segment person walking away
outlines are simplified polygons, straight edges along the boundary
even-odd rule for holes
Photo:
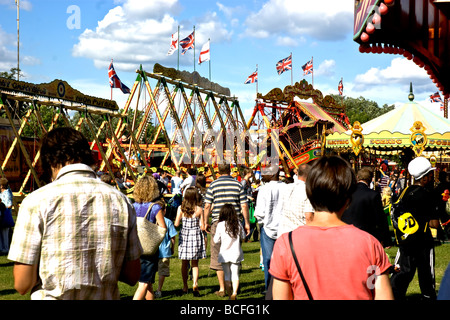
[[[9,181],[5,178],[0,178],[0,202],[4,204],[6,209],[1,218],[0,233],[0,253],[6,255],[7,255],[9,251],[10,241],[10,230],[14,225],[14,221],[12,217],[13,194],[9,186]]]
[[[241,183],[244,189],[244,193],[246,194],[248,202],[249,212],[250,232],[248,236],[246,237],[245,241],[249,241],[257,226],[256,222],[256,218],[254,216],[255,203],[255,199],[253,197],[253,192],[250,180],[252,176],[253,172],[250,168],[244,168],[243,173],[243,177],[241,181]],[[258,233],[256,232],[253,236],[254,241],[258,237]]]
[[[181,171],[179,170],[177,170],[175,176],[172,177],[171,182],[171,193],[175,195],[176,194],[181,194],[181,189],[180,187],[183,181],[183,180],[181,177]]]
[[[282,214],[283,204],[281,201],[281,196],[286,186],[286,184],[279,180],[279,170],[268,178],[269,182],[262,186],[259,191],[255,208],[255,216],[259,224],[261,233],[260,238],[265,278],[265,290],[268,289],[271,277],[269,273],[270,263],[274,244],[278,236],[278,227]]]
[[[369,185],[372,178],[372,172],[366,167],[359,170],[357,174],[357,183],[355,192],[353,193],[349,207],[345,210],[341,218],[342,221],[348,224],[351,224],[369,233],[375,237],[386,247],[391,246],[391,239],[388,222],[388,217],[384,212],[381,194],[378,192],[369,188]]]
[[[178,233],[174,226],[174,223],[168,218],[164,217],[164,221],[166,225],[167,230],[166,234],[162,242],[159,247],[158,277],[158,288],[155,292],[155,298],[160,298],[162,295],[162,289],[164,284],[165,278],[170,276],[170,259],[173,255],[174,251],[175,238]],[[161,211],[165,216],[166,210],[166,206],[164,201],[160,202],[161,206]]]
[[[312,221],[314,216],[314,210],[306,194],[306,188],[305,181],[310,169],[310,164],[301,164],[296,171],[297,177],[292,184],[288,184],[286,191],[282,193],[282,197],[281,201],[283,205],[282,213],[279,224],[277,234],[279,236],[284,233],[291,231],[302,225],[304,225]]]
[[[189,187],[194,187],[196,183],[196,176],[197,170],[194,168],[189,168],[187,171],[188,177],[181,183],[180,188],[183,195],[184,197],[185,190]]]
[[[247,200],[242,184],[230,176],[231,169],[230,164],[219,164],[218,169],[219,177],[211,183],[207,190],[205,198],[204,219],[205,223],[204,230],[211,233],[210,242],[210,249],[211,253],[210,262],[210,269],[215,270],[216,272],[219,284],[219,290],[214,293],[220,297],[225,296],[225,290],[224,275],[221,263],[218,262],[218,257],[220,246],[214,242],[214,237],[218,223],[220,210],[224,204],[229,203],[233,205],[239,220],[243,221],[246,235],[250,234],[249,211]],[[208,222],[211,214],[211,223]]]
[[[139,217],[145,217],[148,211],[147,219],[152,223],[156,223],[163,228],[167,228],[164,219],[162,200],[159,200],[161,196],[157,181],[151,176],[146,176],[142,177],[136,182],[133,193],[135,201],[133,205],[136,211],[136,215]],[[141,271],[138,288],[137,288],[133,297],[133,300],[153,300],[155,299],[153,284],[155,281],[156,273],[158,269],[159,255],[159,249],[152,255],[142,255],[140,259]]]
[[[195,187],[189,187],[185,190],[185,194],[181,205],[178,209],[177,216],[174,224],[176,228],[182,225],[179,236],[178,255],[179,259],[182,260],[181,270],[183,285],[183,293],[188,293],[188,263],[191,262],[193,284],[192,288],[194,297],[200,296],[198,285],[199,274],[198,265],[198,260],[206,258],[206,253],[204,239],[201,226],[204,225],[203,218],[203,209],[199,205],[197,197],[198,192]]]
[[[230,300],[236,300],[239,286],[239,274],[241,266],[241,262],[244,260],[244,256],[241,244],[245,237],[245,233],[232,204],[225,204],[222,208],[219,215],[219,221],[214,238],[214,243],[220,243],[220,248],[218,257],[218,261],[222,264],[226,291],[230,297]]]
[[[81,133],[71,128],[60,127],[47,132],[42,139],[40,149],[42,168],[48,184],[34,191],[25,198],[20,206],[8,259],[15,262],[13,270],[15,288],[22,296],[31,290],[31,299],[99,300],[104,299],[120,299],[118,280],[134,287],[140,275],[139,257],[143,253],[137,233],[135,210],[126,196],[118,190],[100,181],[91,167],[94,162],[88,141]]]
[[[356,177],[349,163],[340,157],[334,156],[318,158],[312,166],[306,180],[306,189],[307,195],[314,209],[314,220],[310,223],[299,227],[293,231],[282,235],[276,241],[269,271],[273,277],[273,300],[300,300],[304,299],[325,300],[358,300],[389,299],[393,298],[388,272],[391,266],[388,257],[379,241],[368,233],[352,225],[347,225],[340,218],[351,199],[352,194],[356,187]],[[295,262],[295,256],[305,280],[303,282]]]
[[[433,199],[432,194],[429,189],[433,187],[435,169],[426,157],[417,157],[410,162],[408,166],[408,171],[414,179],[414,184],[407,189],[402,199],[406,211],[410,213],[410,217],[407,225],[410,230],[416,229],[417,231],[411,233],[405,242],[399,240],[397,254],[395,260],[395,264],[400,270],[391,276],[391,282],[394,295],[396,300],[402,300],[406,298],[406,294],[408,287],[414,276],[417,268],[420,289],[424,299],[436,300],[434,264],[434,242],[430,228],[436,228],[440,227],[438,217],[437,205]]]

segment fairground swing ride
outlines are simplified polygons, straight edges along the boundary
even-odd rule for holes
[[[142,67],[136,71],[137,77],[124,108],[120,111],[115,101],[88,96],[70,87],[67,82],[58,80],[45,84],[34,84],[4,78],[0,78],[0,111],[5,117],[0,124],[1,143],[0,168],[0,176],[8,178],[11,183],[17,204],[28,193],[44,184],[40,176],[38,142],[41,136],[35,135],[35,140],[23,136],[24,129],[32,118],[42,128],[42,134],[60,125],[72,126],[79,131],[83,126],[95,138],[90,142],[92,151],[97,155],[100,170],[109,175],[114,181],[117,171],[121,173],[132,186],[124,192],[131,196],[134,183],[142,174],[155,172],[160,167],[172,173],[178,170],[193,166],[208,176],[210,180],[215,179],[218,161],[227,155],[235,165],[233,170],[238,170],[240,164],[250,166],[251,154],[246,149],[252,143],[237,97],[231,97],[228,89],[200,77],[198,73],[179,72],[156,64],[152,73],[145,72]],[[49,127],[44,124],[40,110],[43,105],[53,108],[53,118]],[[151,122],[155,130],[152,141],[145,141],[147,129]],[[77,113],[81,114],[78,123],[72,125],[69,114]],[[93,114],[104,116],[100,125],[93,120]],[[152,90],[150,79],[157,82]],[[127,120],[129,114],[133,114],[132,122]],[[107,138],[100,142],[101,134]]]

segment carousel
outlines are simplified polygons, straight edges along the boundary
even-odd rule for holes
[[[342,133],[336,132],[326,137],[326,149],[341,154],[346,154],[355,165],[355,169],[365,163],[375,165],[377,159],[397,154],[405,167],[413,157],[425,156],[442,170],[448,169],[448,154],[450,147],[450,121],[432,112],[414,101],[414,97],[411,84],[411,91],[408,98],[408,102],[379,117],[362,124],[356,121],[350,129]]]

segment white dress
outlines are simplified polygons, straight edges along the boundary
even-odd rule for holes
[[[225,225],[225,221],[220,221],[217,226],[216,231],[214,238],[214,243],[220,243],[220,249],[218,257],[218,262],[221,263],[231,262],[234,263],[238,263],[244,260],[243,249],[242,251],[241,242],[245,237],[245,233],[243,229],[241,224],[239,224],[239,238],[232,238],[226,231]]]

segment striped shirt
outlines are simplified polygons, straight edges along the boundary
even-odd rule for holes
[[[96,179],[94,171],[84,164],[74,164],[62,167],[55,181],[35,191],[26,197],[21,205],[15,227],[8,259],[17,262],[30,265],[39,265],[39,284],[32,289],[31,299],[61,299],[82,300],[119,299],[120,295],[117,284],[122,266],[124,262],[138,259],[143,252],[137,234],[135,210],[125,195],[116,189]]]
[[[220,211],[223,205],[227,203],[233,204],[234,207],[239,217],[241,214],[241,206],[247,203],[247,197],[244,191],[242,184],[230,176],[228,175],[223,175],[216,180],[212,182],[207,190],[205,197],[205,203],[213,204],[212,213],[212,223],[218,221]]]

